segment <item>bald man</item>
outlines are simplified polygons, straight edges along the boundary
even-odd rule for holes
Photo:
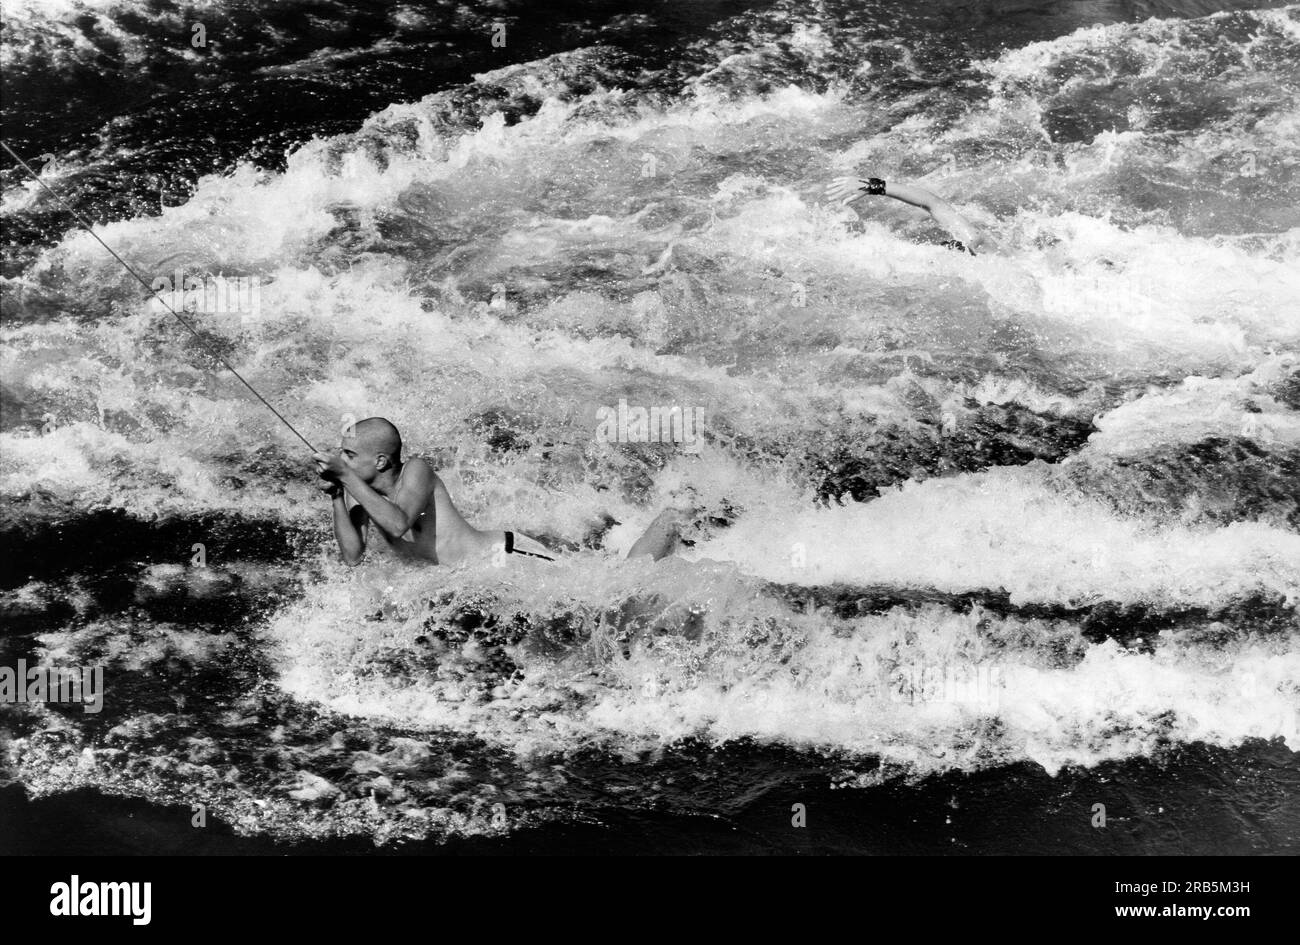
[[[382,546],[402,558],[437,565],[453,565],[498,554],[519,555],[553,561],[553,553],[538,541],[513,531],[483,530],[471,526],[456,508],[444,483],[424,458],[415,457],[403,462],[401,436],[395,425],[383,418],[374,417],[358,422],[343,436],[338,451],[313,453],[313,460],[324,483],[321,487],[332,499],[334,531],[344,562],[351,566],[361,564],[367,549],[367,532]],[[629,553],[629,557],[648,554],[656,560],[670,553],[678,540],[685,510],[671,509],[663,511]]]

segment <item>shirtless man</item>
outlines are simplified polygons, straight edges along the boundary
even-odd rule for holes
[[[826,190],[827,198],[847,205],[866,195],[884,195],[926,210],[934,221],[954,238],[942,244],[948,247],[975,255],[979,252],[995,251],[1000,248],[996,242],[942,198],[923,188],[913,185],[889,182],[876,178],[839,177],[833,180]]]
[[[442,480],[422,457],[401,460],[402,445],[399,430],[385,418],[359,420],[342,439],[338,451],[313,453],[313,460],[324,483],[321,487],[332,499],[334,533],[346,565],[360,565],[367,549],[367,532],[400,558],[433,564],[454,565],[499,552],[554,560],[554,554],[537,540],[515,532],[474,528],[459,514]],[[660,514],[631,550],[628,557],[649,554],[656,560],[669,554],[676,544],[683,517],[682,510],[669,509]]]

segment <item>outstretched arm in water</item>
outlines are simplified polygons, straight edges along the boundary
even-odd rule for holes
[[[866,195],[883,195],[926,210],[935,221],[973,253],[992,251],[998,248],[996,242],[955,209],[951,204],[929,190],[913,185],[887,182],[878,178],[865,178],[842,177],[834,179],[827,189],[827,197],[847,205]]]

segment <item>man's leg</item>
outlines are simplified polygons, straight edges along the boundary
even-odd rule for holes
[[[630,559],[642,555],[649,555],[656,561],[671,554],[677,547],[682,527],[688,522],[691,513],[689,509],[667,508],[659,514],[633,546],[626,556]]]

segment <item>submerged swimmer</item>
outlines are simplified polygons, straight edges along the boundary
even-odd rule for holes
[[[367,551],[367,534],[402,559],[451,566],[499,552],[554,560],[554,553],[535,539],[513,531],[477,529],[468,523],[456,508],[443,481],[424,458],[401,459],[402,445],[399,430],[386,419],[376,417],[357,422],[335,452],[313,453],[313,460],[324,483],[320,488],[332,498],[334,532],[345,564],[359,565]],[[630,550],[628,556],[651,555],[656,561],[672,552],[686,513],[680,509],[665,509]]]
[[[926,210],[934,221],[953,237],[944,246],[975,255],[979,252],[997,251],[1000,247],[994,240],[939,196],[919,186],[887,182],[878,178],[839,177],[833,180],[826,190],[827,197],[846,206],[865,195],[883,195]]]

